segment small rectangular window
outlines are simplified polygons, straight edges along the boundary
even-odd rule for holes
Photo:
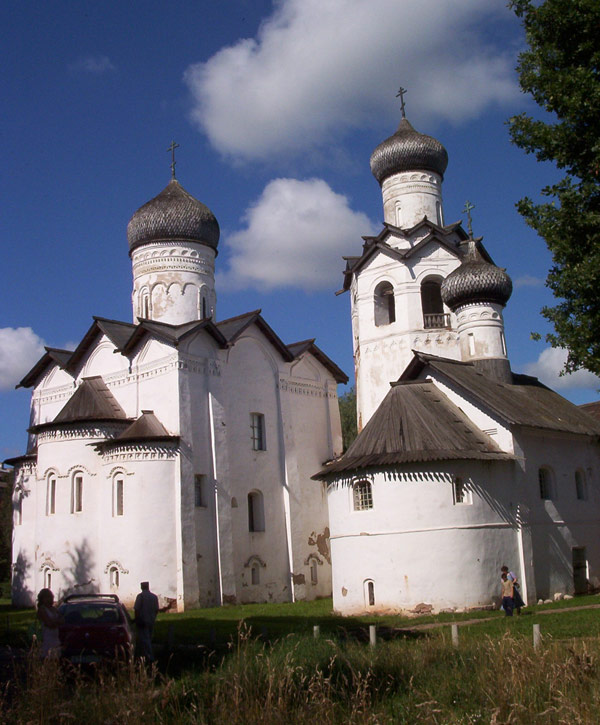
[[[359,481],[353,485],[353,497],[354,511],[373,509],[372,487],[370,481]]]
[[[471,493],[462,478],[458,477],[453,481],[454,504],[471,504],[472,500]]]
[[[207,479],[206,475],[200,474],[196,474],[194,478],[194,490],[195,508],[206,508],[208,505]]]
[[[540,468],[538,474],[540,497],[543,500],[552,500],[552,485],[551,478],[550,474],[548,470],[544,468]]]
[[[82,512],[83,479],[83,476],[80,474],[76,474],[73,480],[72,503],[72,513]]]
[[[259,451],[267,450],[266,449],[265,422],[263,413],[251,413],[251,432],[252,450]]]

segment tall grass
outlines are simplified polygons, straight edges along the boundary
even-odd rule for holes
[[[417,641],[398,640],[378,643],[375,650],[363,643],[291,635],[269,646],[255,640],[242,626],[227,655],[196,671],[189,671],[176,679],[134,663],[105,666],[92,673],[67,670],[54,661],[42,662],[33,655],[0,694],[0,721],[8,723],[226,723],[232,725],[314,723],[325,725],[336,723],[510,723],[515,725],[597,723],[600,703],[600,641],[547,642],[536,652],[529,643],[507,634],[499,640],[485,637],[478,642],[466,642],[456,649],[439,633]]]

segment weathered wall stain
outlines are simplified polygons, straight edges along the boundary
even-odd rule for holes
[[[330,531],[328,527],[325,527],[323,533],[317,535],[314,531],[311,534],[308,539],[309,546],[316,546],[318,551],[329,564],[331,563],[329,543]]]
[[[298,585],[305,584],[305,575],[301,573],[299,574],[293,574],[292,576],[294,585]]]

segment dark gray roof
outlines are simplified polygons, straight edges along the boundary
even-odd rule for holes
[[[29,387],[36,384],[37,380],[42,376],[50,365],[57,364],[61,369],[65,369],[72,354],[72,351],[49,347],[45,347],[45,353],[33,367],[22,379],[15,388],[24,387]]]
[[[440,142],[430,136],[417,132],[405,117],[403,118],[394,134],[376,147],[371,156],[370,163],[372,173],[380,184],[391,175],[402,171],[423,170],[433,171],[443,177],[448,163],[448,155],[446,150]]]
[[[210,209],[192,196],[173,178],[163,191],[135,212],[128,224],[127,231],[130,252],[143,243],[165,241],[189,241],[203,244],[217,249],[220,233],[218,222]]]
[[[215,339],[216,343],[221,347],[226,347],[226,340],[213,321],[209,317],[201,320],[196,320],[179,325],[174,325],[167,323],[150,320],[143,320],[136,326],[134,331],[121,352],[128,355],[146,335],[150,335],[156,338],[161,339],[177,347],[180,341],[187,336],[197,331],[204,330]]]
[[[444,302],[452,311],[456,311],[462,304],[481,302],[505,305],[512,294],[512,282],[505,270],[487,261],[480,252],[476,241],[471,239],[467,243],[467,251],[460,266],[451,272],[443,281],[441,287],[441,295]]]
[[[321,349],[314,344],[314,338],[286,345],[288,349],[295,359],[296,359],[306,352],[310,352],[333,376],[337,383],[342,383],[344,384],[348,382],[348,377]]]
[[[46,428],[84,421],[128,421],[127,416],[100,376],[85,378],[65,405],[51,423],[38,424],[29,429],[34,433]]]
[[[255,324],[278,351],[285,361],[290,362],[295,358],[288,348],[270,326],[269,326],[261,315],[261,310],[258,309],[217,323],[217,328],[225,337],[229,345],[233,345],[239,337],[250,325]]]
[[[166,429],[151,410],[144,410],[138,419],[136,420],[118,436],[95,444],[95,448],[100,451],[110,449],[118,446],[136,443],[136,444],[166,442],[177,443],[181,437],[174,435],[170,435]]]
[[[437,243],[459,258],[465,253],[459,242],[469,239],[459,223],[455,223],[441,227],[425,217],[411,228],[404,230],[388,223],[384,223],[383,228],[377,236],[363,236],[364,241],[362,255],[343,257],[346,262],[346,268],[344,272],[344,286],[335,294],[341,294],[350,288],[353,275],[357,273],[379,252],[386,254],[392,258],[403,262],[418,254],[430,243]],[[417,244],[406,249],[398,249],[389,244],[386,240],[391,236],[403,239],[410,239],[416,232],[425,233],[423,237]],[[483,245],[479,243],[479,250],[486,260],[493,263]]]
[[[477,428],[459,408],[455,405],[430,381],[419,381],[407,383],[394,384],[365,427],[343,456],[327,465],[312,478],[324,479],[335,473],[346,472],[369,468],[379,468],[397,464],[432,461],[455,460],[512,460],[513,456],[502,451],[492,439]]]
[[[414,351],[414,358],[401,376],[400,381],[412,380],[419,376],[423,370],[432,369],[447,378],[467,396],[475,399],[483,409],[487,409],[509,425],[523,426],[593,436],[600,435],[600,424],[577,406],[545,386],[537,378],[512,373],[513,384],[509,384],[498,382],[478,372],[472,363],[461,362]]]

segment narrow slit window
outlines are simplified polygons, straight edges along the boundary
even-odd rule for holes
[[[252,585],[256,585],[260,584],[260,572],[259,565],[258,563],[254,563],[251,568],[251,581]]]
[[[585,477],[582,471],[578,470],[575,474],[576,496],[578,500],[587,500],[587,489],[586,484]]]
[[[310,567],[310,572],[311,584],[316,585],[318,582],[318,576],[317,561],[313,559],[311,562]]]
[[[248,524],[250,532],[264,532],[265,528],[264,505],[263,496],[260,491],[253,491],[248,494]]]
[[[55,514],[56,510],[56,477],[50,477],[48,481],[47,500],[47,515],[51,515]]]
[[[72,491],[72,513],[78,513],[83,511],[83,475],[80,473],[76,473],[73,478]]]
[[[540,468],[538,474],[540,497],[543,500],[552,500],[552,485],[550,471],[545,468]]]
[[[265,419],[263,414],[259,413],[251,413],[250,419],[251,427],[251,436],[252,450],[257,451],[262,451],[266,450]]]
[[[124,516],[124,480],[122,476],[119,476],[114,479],[114,516]]]
[[[207,483],[206,475],[200,474],[196,474],[194,480],[194,492],[195,508],[206,508],[208,504]]]

